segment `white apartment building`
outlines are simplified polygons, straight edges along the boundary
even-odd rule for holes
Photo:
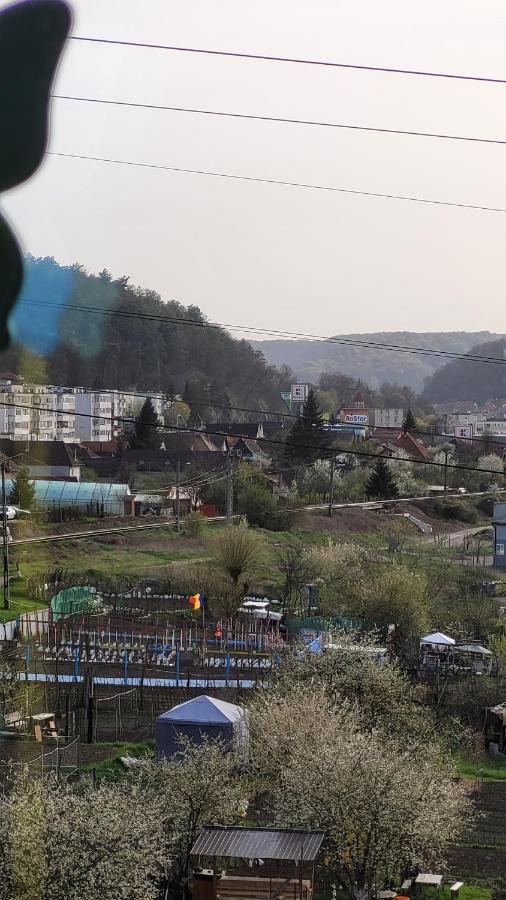
[[[75,420],[76,398],[76,393],[70,392],[59,392],[57,395],[57,410],[56,433],[56,439],[70,442],[76,440]]]
[[[156,413],[163,422],[165,400],[162,394],[154,392],[90,391],[80,388],[64,388],[47,385],[23,384],[14,376],[0,378],[0,436],[14,440],[36,441],[61,440],[66,442],[87,441],[107,441],[125,431],[125,420],[132,422],[147,397],[151,399]]]
[[[383,409],[374,409],[374,428],[401,428],[404,418],[404,410],[400,408],[387,408]]]
[[[111,440],[113,436],[113,414],[113,392],[87,392],[83,391],[74,395],[75,403],[75,438],[80,441],[98,441],[103,442]]]
[[[457,412],[459,413],[450,413],[446,415],[445,420],[446,428],[453,430],[453,426],[472,425],[474,430],[476,430],[477,426],[483,426],[485,419],[485,415],[481,413],[470,412],[466,413]]]

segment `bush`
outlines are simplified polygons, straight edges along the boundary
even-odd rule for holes
[[[456,500],[451,499],[434,502],[433,511],[434,516],[450,521],[455,520],[473,524],[478,521],[478,515],[476,509],[472,506]]]
[[[249,525],[261,527],[273,531],[289,530],[292,516],[288,510],[280,508],[277,500],[262,485],[251,483],[242,490],[238,498],[238,511],[246,516]]]
[[[207,522],[206,517],[202,515],[198,510],[190,513],[184,520],[183,527],[183,533],[186,537],[195,538],[203,536],[207,529]]]
[[[494,504],[494,500],[491,498],[481,498],[476,504],[476,509],[484,515],[491,517],[493,516]]]

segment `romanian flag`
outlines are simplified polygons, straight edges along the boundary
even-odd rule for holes
[[[189,597],[189,603],[193,608],[194,610],[198,610],[202,608],[204,604],[204,596],[202,592],[199,592]]]

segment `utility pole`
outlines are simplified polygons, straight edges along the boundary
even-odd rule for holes
[[[233,511],[233,451],[229,451],[227,458],[227,469],[226,492],[226,524],[231,526]]]
[[[449,451],[446,447],[444,450],[445,459],[444,468],[444,496],[448,495],[447,494],[447,476],[448,454]]]
[[[2,504],[2,522],[3,544],[3,609],[10,609],[10,591],[9,568],[8,540],[7,509],[5,478],[5,462],[0,462],[1,472]]]
[[[330,482],[329,497],[329,502],[328,513],[329,517],[332,517],[333,511],[334,484],[335,470],[335,455],[336,454],[332,453],[331,460]]]
[[[179,533],[180,529],[180,470],[181,466],[180,459],[179,456],[177,460],[176,475],[176,529]]]

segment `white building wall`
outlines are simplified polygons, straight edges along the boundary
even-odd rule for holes
[[[78,440],[95,441],[109,441],[112,437],[113,396],[111,392],[92,393],[87,391],[75,394],[75,433]]]
[[[377,428],[386,428],[390,427],[395,428],[400,428],[404,419],[404,410],[400,408],[387,408],[383,409],[374,409],[374,426]]]

